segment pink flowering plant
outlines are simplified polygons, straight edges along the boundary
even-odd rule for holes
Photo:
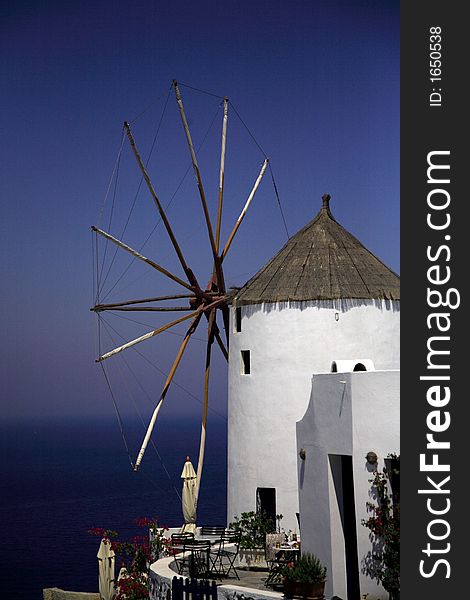
[[[133,522],[137,527],[149,529],[148,535],[137,535],[128,540],[119,539],[119,535],[117,531],[96,527],[91,528],[88,532],[93,535],[109,541],[116,556],[116,562],[126,569],[126,574],[117,581],[115,600],[143,600],[149,598],[148,581],[149,583],[148,572],[150,564],[165,554],[166,545],[164,531],[169,529],[164,526],[159,526],[158,517],[149,518],[145,517],[138,517]]]
[[[145,574],[139,573],[130,573],[119,579],[116,594],[114,600],[145,600],[149,598],[148,578]]]
[[[159,525],[158,521],[158,517],[151,518],[143,517],[139,517],[134,520],[134,523],[139,527],[148,528],[149,532],[149,544],[150,562],[153,562],[157,560],[161,557],[167,555],[167,551],[169,542],[169,538],[165,537],[164,532],[168,531],[168,527]]]
[[[400,506],[399,501],[393,502],[389,492],[390,473],[384,468],[383,472],[375,472],[371,484],[371,496],[375,498],[375,502],[367,502],[367,509],[370,514],[369,519],[362,519],[362,525],[370,530],[370,538],[372,545],[372,549],[365,558],[364,563],[367,574],[379,582],[390,595],[391,600],[398,600],[400,596]],[[399,478],[399,457],[391,455],[397,465],[393,475]]]

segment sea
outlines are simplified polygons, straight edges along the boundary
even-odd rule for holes
[[[0,599],[42,600],[42,588],[57,587],[65,590],[98,592],[98,565],[96,556],[100,540],[87,532],[91,527],[101,527],[118,531],[121,539],[129,539],[144,532],[133,524],[136,518],[157,516],[161,525],[172,527],[181,525],[183,520],[180,497],[182,484],[181,473],[187,454],[196,467],[199,444],[200,424],[197,419],[171,417],[161,418],[138,473],[132,470],[128,455],[135,456],[143,436],[143,424],[133,421],[125,425],[123,437],[116,421],[111,418],[79,419],[70,417],[58,419],[33,419],[0,421],[0,566],[2,574],[0,585]],[[206,452],[198,508],[198,523],[210,525],[226,524],[227,453],[226,442],[226,419],[217,417],[208,421]]]

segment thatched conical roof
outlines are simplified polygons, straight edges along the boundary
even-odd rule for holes
[[[400,300],[400,286],[399,277],[392,271],[335,220],[329,208],[330,195],[323,195],[323,205],[315,218],[289,240],[283,248],[251,279],[234,296],[234,305],[285,302],[299,302],[315,300],[353,299],[379,299]]]

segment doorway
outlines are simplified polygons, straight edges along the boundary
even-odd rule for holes
[[[330,466],[335,496],[336,513],[339,521],[336,525],[333,521],[331,529],[339,528],[342,534],[337,538],[345,546],[341,551],[344,557],[344,561],[347,596],[347,600],[357,600],[360,596],[359,569],[357,543],[356,520],[354,486],[352,456],[344,455],[329,455]],[[332,512],[332,522],[334,519],[334,512]]]
[[[256,493],[256,512],[262,512],[266,515],[268,519],[272,521],[273,525],[273,531],[275,531],[276,523],[276,488],[257,488]]]

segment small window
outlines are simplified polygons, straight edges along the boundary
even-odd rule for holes
[[[235,310],[235,331],[237,332],[241,332],[241,324],[242,318],[241,311],[241,307],[237,307]]]
[[[250,351],[248,350],[242,350],[241,353],[242,364],[241,365],[241,373],[245,375],[246,375],[250,374],[251,370]]]

